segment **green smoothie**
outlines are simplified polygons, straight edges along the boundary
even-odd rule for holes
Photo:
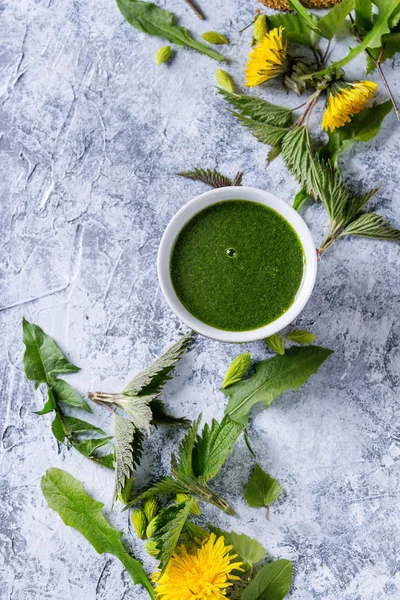
[[[190,313],[206,324],[226,331],[246,331],[259,328],[277,319],[292,305],[302,280],[304,264],[304,255],[301,243],[296,233],[286,220],[275,211],[259,203],[242,200],[226,200],[207,207],[192,218],[183,228],[177,238],[172,252],[170,266],[172,282],[177,296]]]

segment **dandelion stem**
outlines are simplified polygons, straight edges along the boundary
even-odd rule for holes
[[[195,3],[193,0],[184,0],[195,13],[197,15],[199,19],[203,20],[205,19],[205,15],[204,14],[201,10]]]
[[[400,121],[400,113],[393,95],[388,83],[384,74],[381,66],[381,62],[384,50],[384,45],[377,60],[368,48],[364,49],[366,53],[374,64],[378,71],[392,103],[397,119]],[[353,30],[356,38],[359,43],[362,42],[360,34],[354,22],[352,15],[350,13],[350,18],[352,22],[353,26]]]

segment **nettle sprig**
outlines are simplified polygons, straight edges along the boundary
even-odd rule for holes
[[[338,163],[339,155],[356,141],[367,141],[377,134],[385,117],[393,106],[398,114],[393,96],[388,87],[381,68],[381,63],[394,54],[400,34],[400,2],[376,0],[377,14],[372,14],[370,0],[360,0],[353,18],[354,0],[345,0],[335,6],[322,18],[310,13],[296,0],[290,0],[290,5],[296,12],[292,14],[265,15],[263,20],[266,30],[260,38],[260,14],[255,21],[255,34],[259,41],[251,52],[246,68],[246,86],[251,87],[257,86],[273,78],[279,78],[285,87],[300,93],[311,86],[312,92],[303,104],[294,108],[278,106],[258,97],[232,92],[233,84],[219,88],[219,92],[232,107],[231,114],[261,142],[271,146],[267,159],[267,165],[280,154],[289,170],[301,186],[292,206],[297,210],[309,199],[322,203],[329,218],[329,228],[320,246],[321,255],[335,242],[345,236],[351,235],[400,242],[400,231],[388,223],[380,216],[365,210],[366,204],[377,193],[378,187],[361,194],[352,191],[343,180]],[[366,50],[369,70],[377,67],[389,92],[390,100],[381,104],[366,107],[375,92],[378,84],[367,81],[346,81],[342,67]],[[342,59],[331,64],[327,63],[331,41],[345,22],[359,43]],[[317,102],[326,95],[326,107],[321,127],[328,133],[328,142],[322,145],[313,141],[309,126],[310,119]],[[314,59],[305,57],[297,58],[291,44],[301,45],[313,53]],[[328,40],[324,52],[319,45],[321,38]]]

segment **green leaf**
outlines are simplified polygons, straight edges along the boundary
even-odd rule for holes
[[[161,510],[156,518],[156,530],[153,536],[159,550],[158,558],[160,562],[161,573],[165,570],[169,560],[175,551],[181,534],[187,520],[195,502],[192,497],[184,503],[170,506]]]
[[[238,560],[243,563],[242,567],[246,572],[251,571],[258,562],[263,559],[266,553],[264,548],[260,545],[258,541],[243,534],[238,534],[234,532],[228,532],[209,525],[209,529],[219,537],[223,536],[225,540],[225,545],[231,545],[233,549],[232,553],[238,554]]]
[[[53,421],[51,426],[52,432],[54,436],[58,441],[62,443],[65,439],[65,431],[64,431],[62,419],[59,413],[60,412],[56,412],[55,417]]]
[[[149,498],[156,496],[165,496],[174,495],[178,493],[187,493],[187,485],[167,476],[157,481],[141,491],[135,496],[132,499],[127,505],[127,507],[132,506]]]
[[[300,330],[294,329],[286,334],[286,338],[291,341],[300,344],[310,344],[314,342],[316,338],[314,334],[306,330]]]
[[[155,62],[157,66],[159,66],[169,60],[172,54],[172,51],[170,45],[166,45],[158,49],[155,55]]]
[[[58,403],[60,402],[64,404],[85,410],[87,412],[92,412],[91,408],[75,389],[70,384],[65,381],[61,379],[56,379],[51,381],[50,386],[53,392],[56,402]]]
[[[382,47],[371,49],[370,52],[377,61],[380,56],[380,62],[382,63],[391,58],[397,53],[400,52],[400,32],[394,32],[382,36],[383,51]],[[375,69],[376,65],[367,53],[367,73],[369,73]]]
[[[398,5],[398,0],[374,0],[374,4],[378,7],[379,12],[371,29],[359,44],[352,49],[350,51],[344,58],[332,63],[326,68],[313,74],[313,76],[321,76],[330,72],[337,71],[353,60],[367,48],[371,49],[381,47],[382,36],[386,34],[390,33],[389,21],[393,12]]]
[[[49,389],[48,387],[48,399],[43,408],[39,411],[35,411],[35,414],[39,415],[43,415],[48,413],[56,409],[56,403],[53,392],[50,387]]]
[[[392,110],[392,104],[390,100],[383,103],[366,109],[352,117],[350,122],[328,134],[329,140],[327,144],[321,148],[319,154],[321,158],[336,161],[338,156],[351,145],[356,142],[366,142],[375,136],[379,132],[384,118]]]
[[[171,374],[180,358],[191,343],[193,339],[193,331],[182,337],[150,365],[143,370],[130,381],[121,393],[124,395],[135,396],[148,396],[157,395],[161,390],[165,383],[172,378]]]
[[[117,557],[122,563],[135,584],[140,584],[145,587],[151,599],[155,600],[156,596],[153,588],[143,570],[141,563],[129,555],[122,544],[121,539],[122,532],[116,530],[107,522],[102,513],[103,504],[92,499],[83,489],[83,485],[66,472],[55,468],[47,470],[46,475],[42,477],[41,486],[42,492],[49,506],[57,512],[66,525],[73,527],[85,537],[98,553],[109,553]]]
[[[230,93],[234,93],[234,84],[232,79],[228,73],[224,70],[220,68],[217,68],[215,74],[216,80],[219,86],[225,90]]]
[[[310,195],[303,187],[296,195],[292,206],[294,210],[299,211],[300,209],[306,201],[310,199]]]
[[[314,15],[310,14],[304,7],[299,0],[288,0],[289,5],[292,9],[296,11],[297,13],[312,30],[319,32],[319,28],[316,22]]]
[[[143,451],[143,435],[140,430],[136,429],[132,422],[125,418],[120,417],[117,413],[114,413],[114,434],[116,446],[115,481],[114,488],[114,501],[122,492],[128,480],[132,477],[135,467],[139,466]]]
[[[305,21],[296,13],[286,13],[288,14],[277,13],[279,14],[267,15],[267,24],[269,29],[283,27],[283,37],[290,42],[307,46],[313,48],[316,44],[319,36],[316,31],[309,27]]]
[[[102,438],[91,438],[86,440],[80,441],[70,440],[72,446],[82,454],[88,458],[92,456],[95,450],[105,445],[110,442],[113,438],[113,436],[109,436]]]
[[[90,458],[98,464],[107,468],[114,469],[115,463],[115,456],[114,452],[113,452],[106,455],[102,456],[97,455],[96,453],[92,455],[91,456]]]
[[[215,188],[225,187],[234,185],[233,184],[232,180],[225,176],[215,169],[212,171],[209,169],[204,169],[196,168],[191,171],[187,171],[178,173],[178,175],[195,181],[200,181],[209,185]]]
[[[285,354],[285,350],[283,341],[280,335],[276,333],[272,335],[265,339],[265,342],[268,347],[275,352],[280,355],[284,355]]]
[[[150,437],[150,427],[152,420],[152,412],[150,407],[150,403],[153,399],[153,396],[146,396],[148,397],[119,394],[110,394],[97,393],[89,395],[93,399],[101,399],[101,401],[115,405],[125,411],[130,417],[134,425],[138,429],[145,429]]]
[[[360,211],[369,201],[377,192],[380,188],[375,188],[370,190],[365,193],[353,196],[348,202],[343,219],[343,227],[347,225],[354,220],[354,218],[358,215]]]
[[[345,228],[342,232],[339,237],[347,235],[353,235],[389,241],[400,242],[400,230],[391,226],[380,216],[370,213],[363,214]]]
[[[241,115],[232,111],[232,114],[238,119],[241,124],[250,129],[252,134],[261,142],[268,145],[280,147],[280,145],[283,139],[288,132],[288,128],[280,127],[257,121]]]
[[[290,127],[293,123],[293,114],[292,110],[276,105],[270,103],[256,96],[246,95],[231,94],[225,90],[219,89],[219,93],[233,106],[240,111],[240,115],[262,123],[264,123],[278,127]]]
[[[230,419],[229,416],[225,416],[223,420],[219,424],[214,418],[210,427],[207,423],[203,429],[202,434],[197,436],[193,450],[193,459],[194,473],[200,482],[204,483],[215,477],[221,468],[232,449],[235,442],[243,430],[243,427]]]
[[[251,356],[249,352],[246,352],[239,355],[232,361],[226,374],[222,384],[222,388],[225,388],[241,380],[248,370],[250,366],[251,360]]]
[[[171,456],[171,465],[173,474],[176,478],[180,479],[180,478],[184,479],[188,478],[193,479],[195,476],[193,470],[193,461],[192,457],[198,429],[202,417],[201,413],[197,420],[194,422],[181,442],[178,449],[178,455],[176,459],[174,455]]]
[[[278,481],[273,478],[260,467],[258,463],[256,463],[252,474],[245,488],[245,498],[248,505],[255,508],[267,507],[277,499],[282,492],[282,488]]]
[[[26,347],[23,360],[24,364],[25,374],[28,379],[35,382],[36,388],[42,383],[49,383],[56,375],[64,373],[74,373],[80,369],[68,361],[53,339],[48,335],[38,326],[29,322],[24,317],[22,322],[23,332],[23,341]]]
[[[307,381],[312,374],[316,373],[325,360],[332,354],[331,350],[316,346],[289,348],[283,356],[278,355],[270,359],[265,360],[256,364],[254,375],[227,388],[224,392],[229,398],[225,412],[231,419],[240,424],[246,425],[251,408],[257,403],[262,401],[267,408],[281,393],[289,389],[296,390]]]
[[[76,418],[71,416],[63,415],[63,421],[68,433],[81,433],[85,432],[92,431],[99,433],[106,436],[106,432],[90,423]]]
[[[369,31],[372,26],[372,4],[371,0],[355,0],[355,24],[358,30],[365,31]]]
[[[282,559],[267,564],[262,567],[255,577],[245,589],[241,596],[241,600],[283,600],[289,592],[292,580],[292,562]]]
[[[180,46],[187,46],[218,61],[225,61],[224,56],[202,43],[195,40],[187,29],[176,24],[176,16],[172,13],[165,10],[159,7],[154,4],[138,0],[117,0],[117,5],[123,16],[133,27],[142,32],[165,39]]]
[[[157,425],[155,426],[162,424],[174,426],[189,427],[192,422],[185,417],[176,417],[168,413],[164,404],[163,401],[158,398],[156,398],[151,401],[149,405],[152,413],[152,424]]]
[[[344,0],[331,8],[327,14],[319,20],[318,25],[322,36],[330,41],[343,25],[348,15],[354,7],[354,0]]]
[[[229,44],[229,40],[223,35],[218,32],[213,31],[209,31],[202,34],[203,39],[207,42],[211,44],[221,45],[225,44]]]

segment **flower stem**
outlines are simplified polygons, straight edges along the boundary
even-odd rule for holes
[[[198,17],[199,19],[203,20],[205,19],[205,15],[193,0],[184,0],[195,13]]]

